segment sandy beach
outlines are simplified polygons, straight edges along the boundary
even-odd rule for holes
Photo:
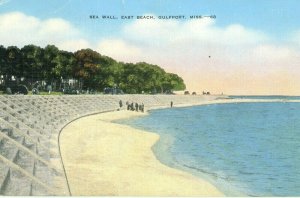
[[[60,143],[62,159],[64,163],[69,184],[72,195],[102,195],[139,196],[225,196],[216,187],[204,180],[198,178],[190,174],[164,165],[157,160],[151,148],[159,138],[159,135],[149,132],[135,129],[129,126],[112,123],[112,121],[120,119],[148,115],[145,113],[126,111],[118,111],[94,115],[81,118],[72,122],[63,129],[60,139]],[[222,100],[202,101],[199,105],[225,103],[260,102],[285,102],[282,100],[239,99],[220,99]],[[151,108],[168,108],[167,106]],[[189,105],[179,105],[181,106],[191,106]]]
[[[60,137],[62,157],[65,167],[72,195],[100,195],[141,196],[223,196],[223,194],[215,187],[206,181],[197,178],[190,174],[161,164],[156,158],[151,149],[152,145],[160,138],[157,134],[139,130],[126,126],[110,122],[113,120],[147,115],[147,113],[141,113],[126,111],[115,111],[117,112],[104,113],[90,116],[79,119],[71,123],[64,128]]]

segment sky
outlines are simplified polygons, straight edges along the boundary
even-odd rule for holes
[[[119,61],[136,63],[143,61],[161,66],[168,72],[176,73],[183,78],[190,92],[195,92],[209,91],[216,94],[221,93],[233,95],[300,95],[300,14],[299,10],[300,1],[295,0],[154,0],[32,0],[0,0],[0,45],[22,47],[28,44],[33,44],[43,47],[52,43],[61,49],[73,52],[85,48],[90,48]],[[186,19],[159,19],[160,16],[177,16],[184,15]],[[214,14],[216,18],[189,19],[193,15],[209,16]],[[136,16],[152,16],[156,19],[137,19]],[[102,15],[113,16],[118,19],[102,19]],[[121,19],[121,16],[133,16],[133,19]],[[90,16],[100,17],[92,20]]]

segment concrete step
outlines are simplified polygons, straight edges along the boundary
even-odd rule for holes
[[[27,153],[23,151],[19,151],[18,155],[14,161],[14,163],[27,172],[31,174],[33,174],[34,164],[35,161],[33,157]]]
[[[27,138],[24,138],[24,142],[23,140],[22,145],[35,153],[36,153],[36,144]]]
[[[4,195],[4,190],[6,187],[8,181],[10,177],[10,172],[9,168],[5,163],[0,160],[0,195]]]
[[[36,196],[49,196],[54,195],[53,192],[49,192],[47,189],[40,185],[35,183],[32,183],[31,190],[31,195]]]
[[[19,135],[14,133],[13,130],[14,129],[7,128],[3,128],[1,129],[0,130],[0,131],[9,137],[18,142],[21,143],[23,142],[24,136]]]
[[[56,175],[58,174],[53,170],[48,167],[44,164],[38,161],[36,161],[34,165],[34,167],[33,176],[34,176],[44,183],[48,185],[51,185],[51,179],[49,179]]]
[[[8,177],[6,183],[4,186],[2,190],[2,194],[4,195],[15,196],[29,196],[31,193],[32,183],[31,179],[25,176],[19,172],[20,171],[10,169],[9,179]]]
[[[6,158],[7,159],[11,161],[13,161],[18,153],[19,149],[11,142],[6,139],[3,138],[1,142],[0,143],[0,154]]]
[[[48,161],[50,160],[50,153],[48,148],[47,150],[39,145],[37,145],[36,152],[37,156],[38,155],[45,160]]]

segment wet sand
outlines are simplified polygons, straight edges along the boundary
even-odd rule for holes
[[[118,111],[114,112],[106,113],[85,117],[74,121],[64,128],[60,137],[62,158],[65,166],[66,172],[72,195],[100,195],[105,195],[109,196],[113,195],[126,196],[223,196],[223,194],[215,187],[206,181],[179,170],[171,168],[160,163],[156,158],[151,149],[152,145],[160,138],[157,134],[139,130],[133,128],[128,126],[112,123],[113,120],[138,116],[143,116],[147,114],[128,111]]]

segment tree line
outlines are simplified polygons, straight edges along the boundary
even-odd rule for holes
[[[23,84],[32,89],[35,83],[42,83],[53,86],[53,90],[60,90],[70,85],[70,79],[73,83],[72,86],[82,90],[92,90],[102,91],[107,87],[117,87],[125,92],[130,94],[139,93],[164,93],[176,90],[185,90],[185,85],[183,79],[176,74],[166,72],[165,70],[158,66],[143,62],[135,63],[137,64],[129,63],[119,62],[107,56],[102,55],[99,53],[90,49],[82,49],[73,53],[61,50],[53,45],[48,45],[44,48],[33,45],[26,45],[20,49],[15,46],[11,46],[5,47],[0,44],[0,82],[2,87],[6,87],[11,83]]]

